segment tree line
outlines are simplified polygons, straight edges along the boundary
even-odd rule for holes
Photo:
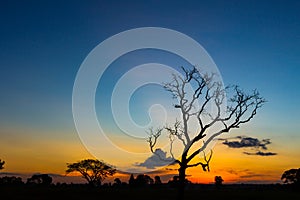
[[[88,185],[93,187],[106,186],[113,186],[118,187],[126,185],[133,187],[143,187],[149,185],[159,185],[163,184],[161,180],[160,176],[157,175],[153,178],[148,175],[144,174],[137,174],[136,177],[132,174],[130,176],[128,182],[122,182],[119,178],[115,178],[112,184],[108,183],[103,184],[103,182],[107,177],[112,176],[118,171],[115,167],[97,159],[85,159],[80,161],[72,163],[67,163],[66,175],[67,174],[74,172],[80,173],[82,177],[86,180]],[[48,186],[53,184],[53,180],[51,176],[47,174],[34,174],[24,183],[21,177],[12,176],[8,176],[0,177],[0,185],[23,185],[21,184],[33,185]],[[291,169],[284,171],[280,179],[286,184],[300,185],[300,168],[296,169]],[[172,187],[176,187],[180,184],[178,176],[173,176],[173,178],[166,183]],[[221,176],[215,176],[215,184],[218,188],[221,186],[224,180]],[[4,169],[5,161],[0,160],[0,170]],[[191,183],[189,180],[185,179],[185,184]]]

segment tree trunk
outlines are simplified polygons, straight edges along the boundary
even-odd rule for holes
[[[177,199],[180,200],[184,200],[185,184],[186,171],[186,167],[182,166],[180,166],[179,171],[179,175],[178,190],[178,194]]]

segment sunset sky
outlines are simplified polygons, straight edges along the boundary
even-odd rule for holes
[[[268,182],[280,182],[281,173],[290,168],[299,168],[300,160],[300,122],[299,118],[300,78],[300,2],[279,0],[245,1],[232,0],[228,1],[91,1],[24,1],[6,0],[0,2],[0,64],[1,68],[0,129],[0,159],[6,162],[1,174],[31,175],[35,173],[47,173],[55,175],[61,181],[68,180],[58,176],[65,173],[66,163],[75,162],[85,158],[93,158],[102,159],[124,171],[123,177],[126,182],[128,173],[144,170],[164,176],[166,180],[176,174],[176,170],[167,170],[163,167],[154,172],[145,161],[151,156],[148,144],[145,139],[146,132],[141,131],[150,121],[150,116],[158,126],[164,115],[160,106],[152,106],[159,104],[165,107],[169,116],[175,113],[172,109],[174,101],[169,94],[158,84],[146,84],[133,93],[129,103],[117,94],[118,109],[127,108],[134,122],[131,126],[122,115],[117,113],[118,120],[124,120],[125,128],[115,121],[111,104],[114,91],[123,92],[115,87],[124,74],[130,74],[129,79],[121,84],[126,90],[138,81],[150,78],[161,80],[168,76],[164,71],[157,70],[151,74],[144,68],[140,71],[129,71],[136,67],[151,63],[159,63],[177,71],[182,66],[190,65],[187,61],[169,52],[152,49],[137,50],[121,56],[109,66],[99,81],[94,101],[97,119],[106,137],[97,147],[88,146],[83,138],[87,137],[93,141],[97,142],[96,134],[79,132],[73,119],[72,106],[72,96],[77,73],[86,58],[95,47],[111,36],[130,29],[145,27],[159,27],[174,30],[184,34],[198,42],[208,53],[217,67],[225,85],[237,84],[246,91],[257,89],[267,101],[251,122],[229,133],[222,135],[213,148],[214,154],[211,163],[211,172],[204,172],[198,167],[188,170],[189,179],[195,182],[206,183],[213,182],[216,175],[221,175],[226,183]],[[115,52],[115,48],[108,48],[107,52]],[[100,153],[95,156],[93,148]],[[107,58],[99,55],[98,60]],[[245,142],[253,142],[246,147]],[[171,117],[168,122],[175,120]]]

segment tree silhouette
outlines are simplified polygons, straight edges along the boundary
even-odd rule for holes
[[[100,186],[102,182],[105,178],[109,176],[113,176],[116,172],[116,170],[113,166],[109,165],[102,161],[96,160],[98,159],[86,159],[73,163],[67,163],[67,168],[66,172],[67,174],[73,172],[79,172],[82,176],[82,177],[86,179],[90,185],[95,186]]]
[[[233,129],[238,128],[243,124],[247,123],[255,116],[258,109],[263,105],[265,101],[256,90],[249,94],[242,91],[238,86],[234,86],[223,88],[221,83],[214,81],[214,74],[207,74],[201,75],[195,67],[189,69],[182,67],[183,75],[177,75],[173,74],[173,81],[164,84],[164,88],[172,94],[173,98],[177,100],[175,105],[175,109],[179,109],[181,114],[181,120],[176,120],[172,126],[166,126],[155,130],[151,127],[148,132],[149,136],[147,140],[149,144],[151,152],[155,153],[157,142],[163,131],[166,130],[170,141],[170,153],[175,163],[179,165],[178,174],[179,172],[179,188],[178,199],[184,199],[184,193],[186,173],[187,168],[201,166],[203,171],[210,171],[209,164],[212,157],[212,150],[208,157],[204,151],[210,142],[222,133],[226,133]],[[180,156],[174,157],[173,146],[176,139],[183,147]],[[192,118],[198,123],[198,132],[190,134]],[[188,87],[191,86],[195,89],[192,94],[188,94]],[[203,161],[199,161],[199,157],[203,152]],[[227,109],[222,109],[223,103],[227,104]],[[164,160],[159,154],[155,154],[160,158]],[[212,130],[213,134],[206,134]],[[214,112],[209,112],[209,109],[216,111]],[[225,98],[229,100],[227,103]]]
[[[215,184],[218,188],[219,187],[224,183],[222,182],[224,181],[221,176],[215,176]]]
[[[158,175],[154,177],[154,184],[162,184],[160,176],[159,177]]]
[[[300,183],[300,168],[296,169],[291,169],[287,170],[282,174],[281,179],[285,183],[290,183],[299,185]]]
[[[115,178],[114,180],[114,184],[119,185],[123,184],[122,183],[120,179],[119,178]]]
[[[5,161],[2,161],[0,158],[0,170],[4,169],[4,167]]]
[[[26,184],[42,185],[50,185],[52,182],[52,177],[51,177],[47,174],[35,174],[30,178],[28,178]]]
[[[3,176],[5,177],[1,177],[0,180],[0,185],[8,185],[15,186],[24,184],[21,177],[11,176]]]
[[[154,181],[150,176],[142,174],[138,174],[135,180],[135,184],[136,186],[141,187],[155,183],[154,182]]]
[[[130,186],[134,186],[135,184],[135,179],[133,174],[131,174],[129,180],[130,181],[128,181]]]
[[[135,179],[132,173],[129,180],[129,185],[133,187],[143,187],[145,186],[154,184],[154,180],[148,175],[144,174],[138,174],[136,178]]]

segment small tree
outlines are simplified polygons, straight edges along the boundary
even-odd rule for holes
[[[128,181],[130,186],[134,186],[135,184],[135,179],[133,174],[131,174],[129,180],[130,181]]]
[[[215,183],[216,187],[220,187],[223,183],[224,180],[223,180],[221,176],[215,176]]]
[[[162,182],[160,176],[158,176],[158,175],[154,177],[154,184],[162,184]]]
[[[123,184],[122,183],[120,179],[119,178],[115,178],[114,180],[114,184],[119,185]]]
[[[287,170],[282,174],[281,179],[285,183],[300,184],[300,168],[296,169],[291,169]]]
[[[86,179],[90,185],[95,186],[100,186],[102,182],[105,178],[109,176],[113,176],[116,172],[116,171],[115,167],[114,167],[96,159],[87,159],[72,163],[67,163],[67,168],[66,172],[67,174],[73,172],[79,172],[82,176],[82,177]]]
[[[0,158],[0,170],[4,169],[4,167],[5,161],[2,161]]]
[[[201,166],[204,171],[210,171],[209,165],[212,155],[212,150],[209,156],[205,155],[205,150],[210,142],[223,133],[227,133],[232,129],[238,128],[242,125],[249,122],[256,114],[258,109],[263,105],[265,101],[256,90],[249,94],[245,93],[237,86],[223,88],[222,83],[214,81],[214,74],[207,74],[201,75],[199,71],[195,67],[189,69],[182,67],[183,75],[177,75],[173,74],[173,79],[171,82],[164,84],[164,88],[171,93],[176,102],[174,108],[180,110],[181,116],[181,120],[176,120],[171,126],[167,126],[154,130],[150,127],[148,141],[151,152],[155,154],[163,160],[167,161],[155,152],[158,139],[161,135],[163,130],[166,130],[170,141],[170,153],[175,163],[179,165],[178,174],[179,172],[179,181],[178,199],[184,199],[184,192],[186,176],[186,170],[191,167]],[[176,139],[183,147],[180,155],[175,157],[173,145]],[[191,127],[196,127],[191,122],[193,118],[198,124],[198,131],[191,133]],[[192,93],[188,93],[190,85],[195,89]],[[199,157],[203,155],[204,161],[199,161]],[[227,109],[223,109],[224,103],[227,103]],[[223,102],[228,98],[229,102]],[[214,109],[214,113],[209,111]],[[210,132],[212,134],[206,134]]]

